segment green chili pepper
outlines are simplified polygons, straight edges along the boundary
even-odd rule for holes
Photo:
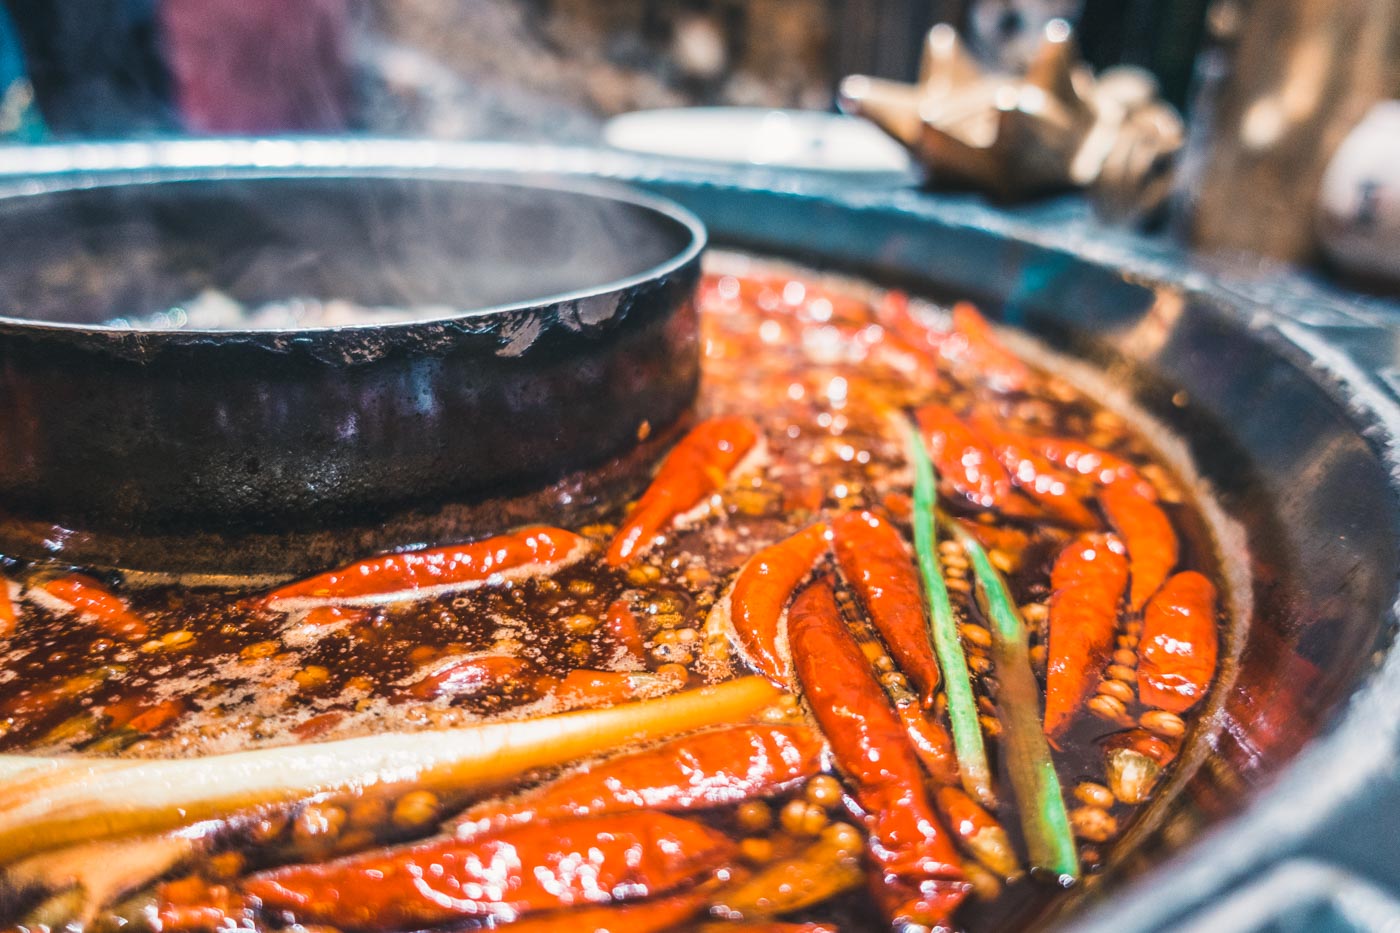
[[[909,459],[914,469],[914,509],[912,517],[916,552],[929,611],[931,636],[942,674],[955,753],[964,790],[986,806],[995,806],[995,797],[969,672],[937,553],[935,519],[937,491],[935,473],[917,429],[909,426]]]
[[[950,522],[973,567],[984,609],[992,625],[992,657],[999,685],[996,698],[999,716],[1003,726],[1007,768],[1018,806],[1032,866],[1056,873],[1063,885],[1075,880],[1079,873],[1079,860],[1063,798],[1062,789],[1041,724],[1040,696],[1031,665],[1025,626],[1000,574],[994,569],[980,543],[956,522]]]

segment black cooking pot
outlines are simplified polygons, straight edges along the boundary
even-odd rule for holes
[[[579,181],[549,185],[455,173],[446,178],[387,169],[374,173],[219,172],[183,178],[157,171],[97,176],[68,174],[0,187],[0,508],[0,553],[150,571],[305,572],[381,549],[495,531],[548,511],[564,522],[613,501],[641,476],[693,399],[698,377],[697,323],[692,301],[705,233],[691,215],[659,200]],[[362,306],[413,309],[418,317],[398,323],[324,327],[233,321],[233,330],[201,330],[194,320],[211,290],[250,309],[290,299],[348,300]]]
[[[622,178],[677,199],[699,214],[719,241],[865,275],[934,295],[969,296],[1104,375],[1110,389],[1157,421],[1179,456],[1193,461],[1214,504],[1212,521],[1230,576],[1234,620],[1218,685],[1170,780],[1125,837],[1105,874],[1051,916],[1024,920],[1078,931],[1311,929],[1383,929],[1397,918],[1400,860],[1400,658],[1392,652],[1400,545],[1400,343],[1387,315],[1400,312],[1394,305],[1360,304],[1277,274],[1258,284],[1215,274],[1167,248],[1114,236],[1056,204],[1015,213],[992,211],[970,198],[935,198],[910,192],[798,189],[784,176],[735,173],[601,153],[497,146],[384,143],[207,143],[0,152],[0,169],[40,170],[61,183],[122,177],[124,165],[156,166],[166,176],[260,172],[270,150],[287,173],[416,172],[438,178],[496,169]]]

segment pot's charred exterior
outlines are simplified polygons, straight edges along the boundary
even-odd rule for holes
[[[148,570],[222,572],[305,572],[379,548],[501,530],[535,507],[578,515],[635,479],[692,402],[698,379],[697,323],[693,300],[704,233],[691,216],[661,202],[593,185],[525,185],[464,176],[436,179],[385,172],[356,176],[146,179],[94,184],[77,178],[0,200],[0,399],[0,506],[11,518],[0,538],[3,553]],[[111,318],[141,318],[186,303],[212,288],[251,308],[289,298],[346,299],[366,307],[437,308],[435,319],[331,328],[231,331],[167,330],[100,326]],[[595,470],[630,452],[628,469]]]

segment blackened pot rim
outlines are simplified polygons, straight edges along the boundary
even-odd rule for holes
[[[340,334],[353,339],[368,334],[394,335],[424,326],[481,328],[487,318],[595,299],[612,294],[624,294],[653,282],[664,281],[698,260],[708,243],[707,229],[694,213],[670,199],[636,189],[623,181],[486,168],[478,171],[420,169],[388,165],[357,167],[286,166],[220,171],[205,167],[147,166],[140,171],[112,165],[105,169],[79,170],[48,176],[10,178],[0,169],[0,206],[24,199],[91,190],[173,185],[294,180],[359,180],[434,182],[455,186],[488,186],[555,194],[628,205],[675,225],[689,237],[685,245],[664,260],[633,274],[565,292],[548,293],[516,301],[460,309],[449,315],[392,321],[297,327],[177,328],[110,326],[0,315],[0,333],[60,334],[70,340],[89,338],[103,343],[134,342],[147,348],[214,341],[267,343],[276,346],[290,340],[331,339]]]

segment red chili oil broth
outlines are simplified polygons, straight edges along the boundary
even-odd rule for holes
[[[591,556],[546,578],[474,590],[427,601],[349,610],[346,618],[317,629],[259,604],[256,591],[125,585],[118,576],[105,579],[151,627],[144,643],[124,643],[104,636],[86,621],[23,601],[21,623],[0,654],[0,751],[176,757],[406,729],[426,729],[541,713],[546,707],[499,693],[425,701],[408,695],[405,688],[435,659],[477,652],[513,654],[556,677],[575,669],[627,668],[603,621],[616,598],[627,597],[651,649],[647,667],[688,659],[699,649],[707,613],[748,555],[809,525],[820,513],[857,508],[884,510],[909,492],[901,438],[889,428],[884,409],[937,400],[958,409],[969,390],[934,396],[916,389],[898,372],[849,358],[850,334],[771,302],[769,310],[705,308],[705,363],[700,415],[746,414],[763,427],[768,451],[763,466],[730,482],[713,514],[672,532],[634,568],[618,572]],[[1001,399],[999,411],[1039,433],[1087,439],[1149,470],[1155,482],[1182,489],[1139,434],[1060,381],[1053,395]],[[293,838],[295,812],[240,821],[224,847],[246,848],[249,868],[344,851]],[[1047,600],[1050,567],[1070,531],[996,517],[995,526],[1026,534],[1023,563],[1007,576],[1018,604]],[[1029,923],[1057,895],[1053,886],[1023,877],[990,903],[969,898],[957,918],[970,931]],[[1067,800],[1080,780],[1105,781],[1101,739],[1123,727],[1082,714],[1054,756]],[[132,697],[185,700],[188,711],[151,734],[114,736],[101,711]],[[1220,580],[1205,520],[1188,502],[1164,504],[1181,538],[1179,569],[1196,569]],[[870,896],[862,889],[785,919],[834,921],[845,931],[881,929]],[[996,815],[1023,855],[1025,850],[1005,768],[993,738],[987,742],[1001,793]],[[413,837],[386,819],[360,836],[362,847]],[[580,529],[601,553],[624,510],[620,506],[611,523]],[[986,624],[973,599],[953,593],[960,620]],[[739,836],[732,806],[702,817]],[[13,564],[7,574],[18,581],[57,569]],[[44,699],[44,691],[83,684],[86,677],[99,681],[70,696]],[[1119,803],[1111,810],[1122,836],[1136,810]],[[948,499],[944,506],[975,520],[964,505]],[[896,514],[894,523],[909,540],[908,522]],[[974,676],[975,692],[984,696],[985,676]],[[691,685],[712,672],[692,668]],[[849,286],[850,294],[870,296],[867,286]],[[1091,846],[1109,858],[1113,842]]]

